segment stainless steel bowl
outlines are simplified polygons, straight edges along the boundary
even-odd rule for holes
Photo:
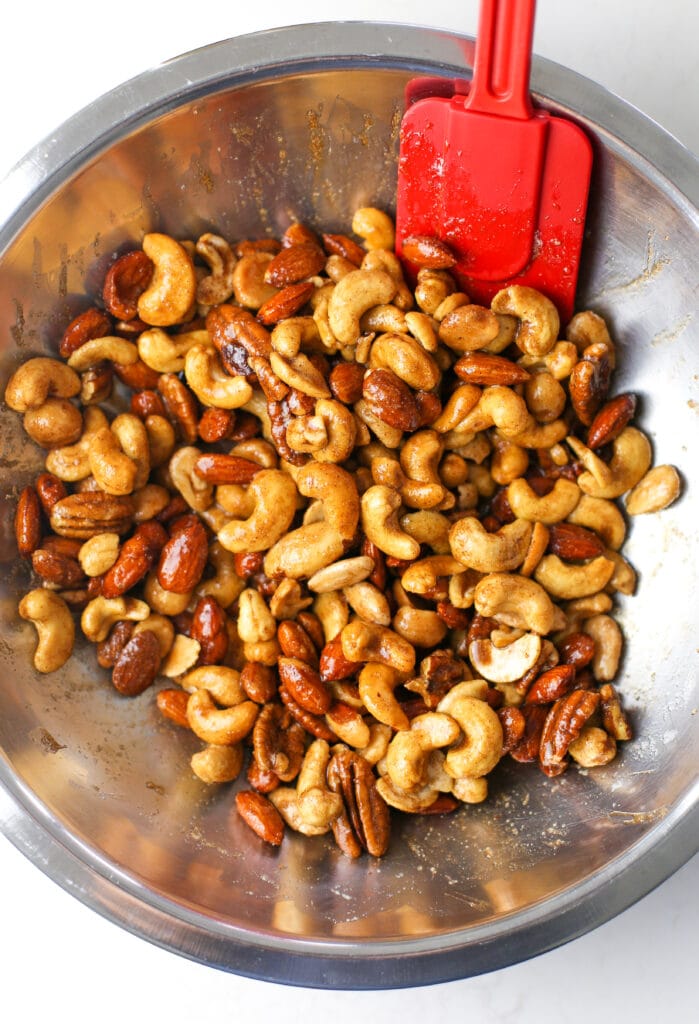
[[[632,389],[642,396],[640,420],[653,440],[656,462],[676,462],[685,474],[685,496],[669,511],[634,521],[626,553],[640,573],[639,593],[620,602],[628,645],[619,684],[639,735],[612,765],[588,773],[572,769],[555,781],[515,764],[496,771],[489,802],[444,819],[405,819],[396,828],[389,857],[347,861],[329,840],[288,836],[279,852],[258,844],[232,812],[231,792],[201,785],[189,771],[190,740],[159,719],[150,692],[132,701],[118,698],[85,646],[58,674],[40,678],[30,667],[34,631],[16,616],[16,601],[29,579],[14,555],[11,528],[13,498],[39,464],[14,414],[2,409],[2,628],[0,634],[0,823],[12,842],[58,883],[105,916],[165,948],[227,970],[276,981],[328,987],[399,987],[463,977],[508,965],[572,939],[628,906],[679,867],[697,849],[697,570],[692,489],[696,470],[699,361],[696,282],[699,188],[696,160],[656,125],[600,88],[557,65],[536,60],[532,83],[541,103],[587,127],[594,141],[596,162],[579,301],[608,317],[620,349],[616,389]],[[21,359],[53,349],[66,321],[87,305],[111,258],[153,228],[193,237],[211,227],[232,238],[282,230],[293,217],[342,231],[357,205],[392,206],[404,85],[415,74],[459,75],[469,68],[473,43],[444,33],[409,27],[336,23],[279,30],[222,42],[182,56],[112,92],[75,117],[26,157],[0,188],[0,325],[3,383]]]

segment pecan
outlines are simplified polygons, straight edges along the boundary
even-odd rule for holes
[[[150,415],[158,415],[166,417],[167,413],[162,397],[156,390],[146,389],[135,393],[131,396],[130,405],[130,411],[144,421]]]
[[[169,373],[160,375],[157,384],[157,388],[163,398],[170,418],[175,421],[179,428],[183,440],[188,444],[194,444],[198,436],[197,426],[199,417],[197,400],[194,395],[177,375]]]
[[[326,258],[325,253],[316,243],[304,242],[287,246],[274,256],[265,271],[264,278],[267,283],[282,289],[290,285],[294,285],[320,273],[324,269]]]
[[[295,699],[287,687],[280,683],[278,691],[281,700],[286,708],[298,724],[302,726],[304,730],[317,738],[323,739],[330,743],[337,742],[337,736],[329,727],[322,716],[313,714],[301,706]]]
[[[178,725],[189,729],[189,724],[186,713],[187,704],[190,694],[184,690],[172,688],[166,688],[158,692],[156,699],[156,705],[163,716]]]
[[[482,616],[476,612],[469,627],[467,638],[469,644],[475,640],[488,639],[492,631],[499,628],[499,624],[496,619]]]
[[[156,562],[168,538],[165,528],[158,522],[151,520],[139,525],[131,538],[126,541],[121,547],[116,561],[103,576],[102,593],[106,598],[115,598],[121,596],[143,579]]]
[[[449,629],[454,629],[463,630],[468,629],[470,622],[470,615],[468,609],[461,609],[456,607],[448,601],[439,601],[436,606],[436,612]]]
[[[293,418],[286,401],[269,401],[267,406],[270,423],[272,440],[279,456],[292,465],[299,466],[307,463],[307,456],[289,447],[286,438],[286,428]]]
[[[206,320],[206,328],[215,347],[222,353],[225,346],[231,344],[242,346],[248,357],[260,357],[268,359],[272,350],[270,334],[255,318],[249,311],[227,304],[222,304],[209,311]]]
[[[234,554],[234,566],[236,575],[245,580],[250,578],[261,571],[264,559],[264,552],[240,552]]]
[[[200,644],[200,651],[198,663],[202,665],[221,664],[226,654],[229,642],[226,615],[223,609],[215,598],[211,596],[204,596],[199,599],[194,609],[190,630],[190,636]]]
[[[288,317],[293,315],[304,306],[315,290],[315,285],[311,281],[287,285],[260,306],[257,312],[257,318],[263,325],[273,325]]]
[[[599,687],[600,705],[603,725],[606,731],[612,735],[616,740],[627,741],[633,739],[633,732],[630,721],[623,710],[615,687],[608,682]]]
[[[367,580],[372,583],[381,591],[385,591],[387,577],[385,556],[375,543],[365,537],[362,542],[361,550],[361,554],[371,558],[374,562],[374,567]]]
[[[161,659],[159,641],[155,633],[149,630],[145,630],[131,637],[122,649],[117,658],[112,671],[112,682],[117,691],[126,696],[135,696],[141,693],[151,685],[157,675]]]
[[[204,480],[212,485],[227,484],[247,484],[262,470],[262,466],[248,459],[232,455],[217,453],[207,453],[201,455],[194,464],[194,472]]]
[[[261,793],[267,793],[271,792],[279,786],[280,781],[277,775],[271,771],[263,771],[258,765],[256,761],[252,759],[249,764],[246,774],[247,779],[252,788]]]
[[[542,730],[539,753],[541,765],[545,768],[555,768],[564,764],[569,744],[579,736],[581,730],[600,702],[599,692],[576,689],[557,701],[549,710]]]
[[[305,394],[296,388],[290,388],[288,392],[287,400],[290,412],[295,416],[311,415],[314,412],[316,399],[313,396]]]
[[[247,826],[262,840],[274,846],[279,846],[282,842],[284,831],[284,823],[282,817],[274,806],[262,793],[252,790],[246,790],[236,793],[236,808],[238,813]]]
[[[362,364],[355,362],[340,362],[330,372],[328,383],[332,394],[335,399],[348,405],[353,405],[361,399],[363,380],[366,369]]]
[[[137,316],[138,308],[138,299],[149,285],[154,269],[153,263],[142,250],[134,250],[119,257],[109,268],[105,277],[102,294],[105,305],[111,314],[119,320],[128,321]]]
[[[332,702],[332,694],[330,689],[322,680],[319,674],[310,665],[296,657],[287,657],[283,656],[278,659],[278,668],[280,683],[291,695],[295,702],[312,715],[323,716],[329,709]]]
[[[50,521],[53,531],[61,536],[88,539],[102,532],[126,533],[133,523],[134,499],[130,496],[115,496],[96,491],[86,491],[68,496],[54,503],[50,516]]]
[[[106,401],[110,397],[112,390],[114,373],[111,363],[103,361],[81,373],[80,401],[85,406]]]
[[[82,543],[79,539],[49,535],[42,539],[41,546],[45,550],[59,554],[72,559],[77,560]]]
[[[381,857],[387,852],[390,840],[390,810],[376,788],[376,780],[369,762],[359,754],[345,748],[337,751],[328,763],[327,776],[329,788],[342,796],[344,810],[339,824],[333,823],[333,831],[340,848],[351,857],[357,857],[363,848],[372,856]],[[357,844],[346,843],[348,825]],[[337,834],[341,829],[340,835],[346,842],[342,846]]]
[[[47,583],[51,584],[61,589],[74,589],[85,582],[85,575],[78,561],[74,558],[59,552],[39,548],[34,550],[31,556],[33,570]]]
[[[146,389],[151,389],[157,387],[160,376],[159,372],[153,369],[140,359],[132,364],[121,364],[113,363],[112,368],[117,377],[126,385],[135,391]]]
[[[194,589],[201,578],[208,558],[208,536],[205,528],[196,515],[186,515],[175,521],[171,529],[171,536],[162,549],[157,570],[158,582],[163,589],[175,593],[185,593]]]
[[[240,441],[252,438],[258,436],[261,432],[261,422],[256,416],[249,412],[238,410],[235,416],[235,423],[229,439],[233,441]]]
[[[236,415],[233,411],[216,408],[206,408],[199,421],[198,428],[199,437],[206,443],[214,443],[231,438],[236,424]]]
[[[64,332],[59,345],[59,353],[64,359],[68,359],[71,355],[87,341],[105,336],[110,334],[112,327],[110,318],[102,311],[92,306],[74,318]]]
[[[566,561],[580,561],[594,558],[604,553],[605,547],[602,541],[593,531],[581,526],[566,522],[550,524],[547,551],[558,556]]]
[[[539,674],[527,692],[525,704],[547,704],[557,700],[569,692],[575,683],[575,668],[569,664],[559,664]]]
[[[67,496],[68,492],[62,480],[50,473],[46,472],[39,475],[35,483],[35,487],[44,512],[49,516],[54,505],[58,501]]]
[[[511,757],[519,763],[532,763],[538,760],[542,733],[549,709],[544,705],[530,704],[520,709],[524,719],[524,731],[522,737],[509,752]]]
[[[258,357],[250,356],[250,364],[257,377],[257,380],[268,402],[281,402],[289,394],[290,390],[289,386],[280,379],[271,368],[270,362],[262,357]]]
[[[323,244],[326,251],[329,255],[338,255],[351,262],[359,268],[367,252],[360,245],[348,236],[341,234],[335,234],[323,233],[322,238]]]
[[[248,698],[257,703],[264,704],[273,699],[277,692],[278,682],[276,674],[273,668],[256,662],[248,662],[243,667],[240,674],[240,683]]]
[[[351,661],[346,658],[343,653],[340,635],[327,643],[321,651],[319,666],[321,680],[328,682],[333,682],[351,678],[361,669],[362,663]]]
[[[127,620],[120,620],[114,624],[106,640],[100,642],[97,646],[97,659],[100,666],[104,668],[113,668],[121,651],[131,638],[134,628],[134,622]]]
[[[587,446],[594,450],[614,441],[621,433],[633,418],[636,409],[637,397],[632,393],[626,393],[615,397],[605,404],[596,414],[589,427],[587,438]]]
[[[298,660],[314,668],[318,668],[318,654],[314,644],[307,632],[299,623],[291,620],[283,620],[278,624],[277,638],[283,655],[288,658]]]
[[[606,344],[598,342],[585,348],[582,358],[574,366],[569,379],[569,395],[574,410],[580,422],[587,426],[591,425],[595,416],[606,397],[609,385],[611,369],[609,358],[609,350]]]
[[[385,423],[401,430],[412,431],[416,430],[420,424],[420,416],[414,393],[410,387],[389,369],[377,369],[368,371],[363,381],[363,396],[376,416]]]
[[[303,727],[297,722],[287,708],[275,703],[268,703],[261,710],[254,725],[252,737],[254,759],[260,769],[265,772],[274,772],[281,782],[291,782],[299,772],[303,759],[305,748],[305,736]]]
[[[524,714],[519,708],[512,706],[500,707],[496,712],[500,721],[503,731],[503,755],[511,751],[520,743],[524,736],[526,720]]]
[[[30,485],[26,485],[20,493],[17,505],[14,522],[15,535],[18,551],[24,557],[31,555],[39,546],[41,539],[41,528],[42,524],[40,499],[36,489]]]
[[[591,662],[595,652],[595,643],[593,638],[585,632],[577,632],[569,635],[559,643],[558,647],[561,663],[572,665],[577,673]]]
[[[511,360],[504,357],[483,352],[478,351],[467,353],[459,358],[452,368],[461,380],[481,386],[499,385],[508,386],[526,382],[530,376],[527,370]]]
[[[404,239],[402,243],[402,257],[420,267],[433,270],[447,270],[456,264],[457,258],[448,245],[436,237],[420,235],[413,235]]]

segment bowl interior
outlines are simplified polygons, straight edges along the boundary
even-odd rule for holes
[[[160,719],[151,691],[128,701],[115,694],[87,644],[79,644],[65,670],[43,678],[30,669],[34,631],[16,615],[17,598],[28,588],[29,574],[15,556],[11,522],[15,495],[36,473],[41,457],[22,432],[19,416],[0,409],[0,495],[3,505],[0,665],[0,766],[13,797],[80,862],[177,921],[194,921],[203,931],[291,950],[314,946],[363,954],[397,943],[417,952],[517,927],[518,921],[573,902],[604,873],[610,879],[691,800],[692,742],[696,742],[696,560],[691,557],[696,528],[688,496],[661,515],[634,520],[625,553],[639,573],[638,594],[617,601],[627,647],[618,683],[638,736],[609,767],[547,780],[534,768],[504,763],[494,773],[488,803],[441,818],[401,818],[395,825],[390,854],[381,861],[344,859],[330,839],[289,835],[278,852],[259,843],[236,816],[230,787],[208,788],[193,777],[187,761],[199,742]],[[347,231],[355,207],[393,207],[399,122],[411,67],[363,66],[360,60],[337,67],[276,70],[180,103],[110,144],[71,171],[31,213],[2,256],[0,275],[1,384],[17,364],[31,355],[54,352],[64,326],[96,296],[109,261],[153,229],[190,239],[212,229],[232,240],[281,232],[293,218],[333,231]],[[595,169],[578,305],[608,317],[619,355],[614,391],[633,390],[642,398],[639,423],[652,439],[655,463],[676,463],[687,480],[696,461],[699,335],[690,254],[696,254],[697,215],[667,179],[621,140],[564,104],[547,101],[559,114],[576,116],[594,133]]]

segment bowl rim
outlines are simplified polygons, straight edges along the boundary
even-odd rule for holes
[[[370,942],[313,940],[251,932],[225,924],[153,892],[58,824],[47,809],[16,776],[0,750],[0,831],[49,877],[101,915],[154,944],[194,960],[257,979],[312,987],[365,989],[410,987],[463,978],[508,966],[570,941],[613,917],[663,882],[699,849],[699,785],[693,786],[644,836],[603,869],[565,892],[493,922],[417,939]],[[214,92],[299,72],[382,67],[423,74],[459,75],[469,72],[474,40],[436,29],[386,23],[350,21],[277,28],[223,40],[183,54],[128,81],[89,104],[31,150],[0,183],[0,255],[60,184],[102,151],[160,115]],[[534,56],[531,88],[537,99],[561,104],[582,123],[607,133],[607,143],[663,181],[699,227],[699,162],[686,147],[640,111],[590,80],[555,63]]]

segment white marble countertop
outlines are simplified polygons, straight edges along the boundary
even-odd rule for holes
[[[693,860],[654,892],[614,920],[566,946],[522,964],[481,977],[426,988],[388,992],[335,993],[286,988],[221,973],[163,951],[131,935],[84,907],[28,862],[4,837],[0,837],[0,1001],[4,1020],[101,1023],[160,1020],[172,1024],[229,1017],[310,1024],[329,1018],[339,1024],[373,1016],[387,1024],[475,1014],[487,1024],[548,1024],[562,1020],[574,1024],[600,1018],[648,1024],[669,1012],[688,1020],[695,1018],[696,922],[699,915],[699,857]],[[294,5],[271,0],[257,6],[210,0],[204,5],[168,5],[128,0],[106,7],[82,0],[39,2],[16,5],[3,18],[0,71],[3,100],[0,177],[32,146],[74,112],[104,92],[154,64],[186,50],[233,35],[288,24],[324,20],[376,20],[423,24],[474,34],[477,21],[477,0],[434,0],[428,5],[412,0],[338,0],[331,6],[319,0],[298,0]],[[587,0],[583,3],[539,0],[535,51],[587,75],[636,105],[699,153],[699,7],[688,0]]]

